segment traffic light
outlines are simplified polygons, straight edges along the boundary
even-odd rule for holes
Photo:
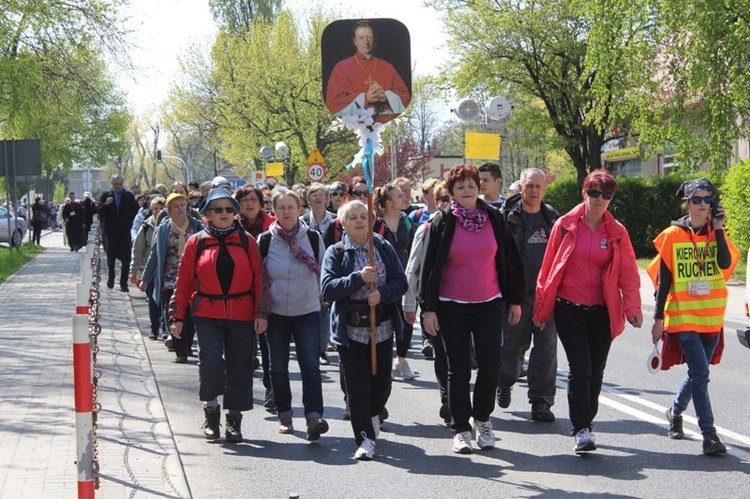
[[[162,151],[157,149],[156,154],[157,163],[161,164],[163,162],[162,159]]]

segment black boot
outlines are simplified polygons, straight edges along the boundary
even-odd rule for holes
[[[242,413],[235,411],[229,411],[226,415],[226,426],[225,437],[227,442],[241,442],[243,439],[241,431]]]
[[[204,437],[209,440],[217,440],[220,436],[220,413],[221,409],[219,404],[215,407],[209,406],[205,406],[204,409],[205,420],[203,426]]]

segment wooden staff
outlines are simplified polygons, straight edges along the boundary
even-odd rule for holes
[[[370,339],[371,361],[371,372],[372,376],[377,375],[376,331],[376,306],[370,305]],[[368,248],[369,266],[375,267],[374,256],[374,241],[372,196],[368,191],[367,200],[368,224],[369,233],[368,238],[369,243]],[[369,283],[369,292],[375,291],[375,282]]]

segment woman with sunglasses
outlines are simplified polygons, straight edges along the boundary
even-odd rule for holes
[[[404,211],[408,206],[408,202],[399,186],[392,184],[388,184],[382,187],[376,187],[373,196],[373,202],[376,212],[383,220],[394,235],[395,241],[394,247],[403,267],[407,264],[416,226]],[[393,367],[393,377],[400,377],[406,380],[413,380],[416,376],[411,369],[406,358],[410,347],[413,333],[413,323],[405,323],[403,330],[403,334],[396,339],[396,362]],[[403,310],[399,301],[398,307],[403,316]]]
[[[206,218],[206,228],[188,240],[180,265],[174,299],[175,305],[171,322],[171,332],[177,339],[183,335],[183,323],[191,312],[199,342],[199,399],[204,402],[204,438],[215,441],[220,435],[221,408],[218,401],[219,395],[223,395],[223,403],[228,412],[226,416],[225,437],[228,442],[241,442],[243,438],[241,431],[242,411],[252,410],[252,354],[255,335],[264,334],[267,324],[266,318],[260,314],[260,298],[262,289],[260,252],[257,246],[234,217],[241,210],[238,203],[223,187],[210,190],[202,212]]]
[[[655,344],[663,337],[668,351],[679,351],[688,368],[686,376],[666,414],[669,425],[668,436],[673,439],[683,439],[682,414],[692,399],[693,404],[703,438],[703,454],[718,455],[726,453],[726,448],[717,435],[708,391],[709,364],[719,364],[723,350],[723,326],[728,294],[726,284],[739,258],[739,253],[727,236],[723,227],[727,219],[723,206],[719,205],[714,187],[705,177],[694,180],[683,182],[677,194],[685,203],[688,214],[676,221],[658,235],[654,241],[658,254],[648,269],[657,287],[652,339]],[[673,363],[665,362],[661,369],[668,369]]]
[[[239,203],[240,211],[235,217],[246,231],[255,239],[263,232],[267,231],[276,219],[274,215],[263,210],[264,193],[256,187],[251,185],[244,185],[234,193],[234,198]],[[263,375],[262,382],[265,389],[264,407],[271,409],[275,406],[270,378],[269,367],[270,363],[267,344],[266,335],[260,335],[257,347],[261,353]],[[257,369],[257,351],[254,351],[253,356]]]
[[[511,233],[500,212],[479,198],[480,180],[479,171],[471,164],[452,166],[445,181],[453,199],[448,209],[441,211],[430,221],[425,253],[419,280],[419,296],[423,317],[422,326],[426,333],[442,341],[448,360],[448,399],[453,437],[453,452],[463,454],[472,453],[471,432],[473,428],[477,445],[481,450],[491,450],[496,446],[490,418],[494,408],[504,314],[508,312],[510,325],[517,323],[521,315],[521,301],[525,293],[525,277],[519,253]],[[478,369],[472,397],[471,384],[471,353],[472,339],[475,346]]]
[[[334,181],[329,187],[329,201],[325,208],[335,216],[337,213],[341,205],[343,205],[348,191],[348,186],[344,183],[340,181]]]
[[[575,453],[596,450],[591,424],[597,413],[605,366],[612,340],[624,331],[626,320],[635,327],[640,328],[643,321],[639,289],[640,279],[633,248],[627,230],[607,211],[617,187],[614,177],[605,169],[599,169],[589,174],[583,181],[583,202],[558,219],[552,229],[537,282],[533,322],[541,329],[554,316],[560,340],[565,350],[569,362],[568,391],[569,413],[575,439]]]

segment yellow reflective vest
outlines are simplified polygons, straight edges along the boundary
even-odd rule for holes
[[[739,260],[739,252],[727,236],[726,240],[731,256],[731,266],[727,269],[719,268],[716,257],[717,247],[715,231],[711,230],[705,235],[694,234],[680,226],[672,225],[659,234],[654,240],[658,254],[648,266],[647,271],[658,289],[659,262],[663,260],[673,276],[664,311],[664,328],[669,333],[692,331],[703,333],[715,333],[722,330],[728,294],[726,284]]]

